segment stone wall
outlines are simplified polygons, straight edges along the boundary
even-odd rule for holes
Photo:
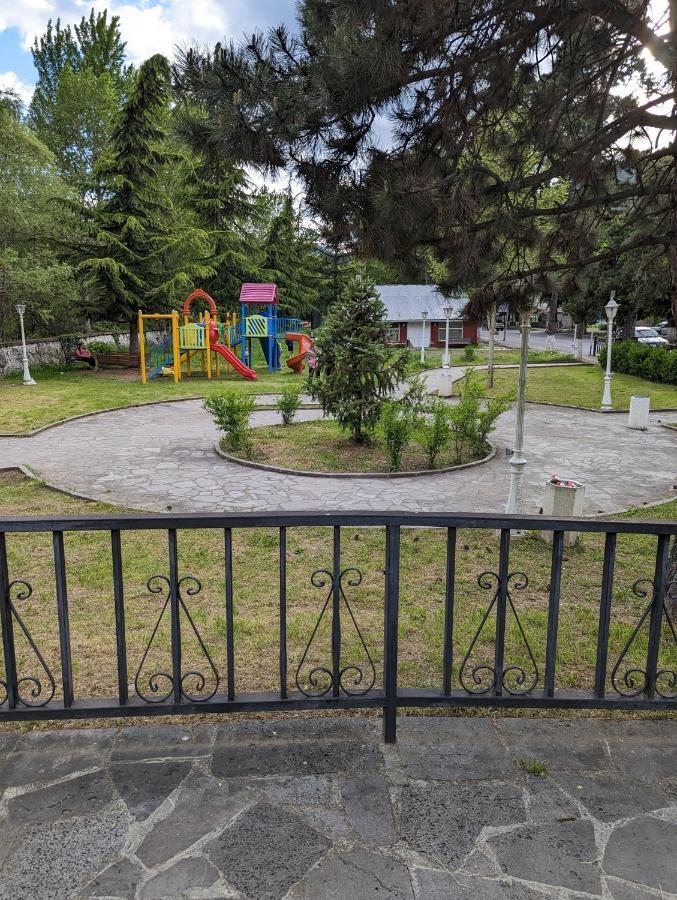
[[[54,365],[65,364],[65,359],[61,343],[57,338],[34,341],[27,341],[27,351],[29,366]],[[0,346],[0,376],[16,372],[21,372],[23,368],[21,342],[15,342]],[[112,348],[116,345],[112,333],[92,335],[89,341],[103,341],[110,342]],[[122,349],[128,348],[129,342],[129,335],[118,335],[118,346]]]

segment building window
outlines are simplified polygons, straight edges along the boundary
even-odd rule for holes
[[[400,344],[400,325],[395,325],[388,328],[386,339],[387,343],[392,344]]]

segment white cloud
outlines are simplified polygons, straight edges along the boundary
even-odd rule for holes
[[[14,71],[8,71],[0,74],[0,91],[10,91],[16,94],[26,107],[30,103],[33,93],[33,86],[27,84],[20,79]]]
[[[135,0],[29,0],[0,3],[0,31],[10,28],[18,28],[23,49],[29,49],[36,35],[43,34],[47,20],[60,18],[63,24],[73,24],[94,7],[98,12],[108,8],[110,15],[119,15],[122,37],[126,41],[129,60],[137,64],[155,53],[162,53],[172,58],[175,46],[194,42],[211,45],[218,40],[239,37],[245,21],[255,18],[246,0]]]

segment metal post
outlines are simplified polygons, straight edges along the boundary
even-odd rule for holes
[[[422,328],[421,347],[420,362],[422,367],[426,366],[425,365],[425,354],[426,332],[426,322],[428,315],[428,311],[422,311],[421,315],[422,317]]]
[[[526,381],[530,323],[530,310],[521,314],[520,323],[521,336],[519,377],[516,416],[516,433],[515,446],[510,461],[511,466],[509,495],[505,511],[510,514],[522,514],[524,509],[523,494],[523,482],[524,470],[527,461],[523,454],[523,445]]]
[[[448,369],[450,365],[449,350],[449,318],[447,315],[446,319],[445,336],[445,348],[443,364],[443,368]]]
[[[615,302],[615,291],[611,291],[610,299],[604,308],[607,315],[607,348],[606,369],[604,379],[604,388],[602,402],[602,410],[612,410],[611,381],[612,334],[613,330],[613,323],[619,303]]]
[[[32,386],[36,384],[30,373],[29,368],[26,342],[24,324],[25,305],[23,303],[17,304],[16,308],[20,321],[20,325],[22,348],[23,376],[23,386]]]

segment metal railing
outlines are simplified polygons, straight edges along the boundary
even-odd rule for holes
[[[395,741],[397,707],[453,706],[660,709],[677,709],[677,665],[661,666],[660,654],[677,648],[677,633],[666,603],[670,536],[677,533],[677,523],[668,521],[561,519],[538,517],[459,514],[317,513],[291,512],[282,514],[93,516],[60,518],[20,518],[0,520],[0,619],[5,673],[0,679],[0,721],[234,711],[379,707],[384,711],[384,740]],[[80,532],[105,532],[110,538],[111,605],[114,610],[118,696],[100,699],[75,696],[69,613],[68,567],[63,535]],[[443,529],[444,611],[441,682],[435,688],[399,685],[398,648],[400,581],[400,544],[402,528]],[[278,616],[277,651],[278,689],[250,694],[238,690],[234,590],[233,534],[236,530],[277,529],[275,548]],[[593,690],[563,690],[556,687],[561,586],[565,531],[604,534],[601,590],[597,615],[595,673]],[[225,672],[219,671],[190,608],[202,585],[193,575],[179,573],[179,535],[190,529],[214,530],[222,535],[223,592]],[[332,565],[307,574],[314,586],[324,591],[314,628],[304,637],[305,649],[290,661],[288,657],[288,530],[319,527],[332,529]],[[130,667],[122,541],[124,533],[150,530],[166,534],[166,570],[148,579],[148,592],[160,598],[160,611],[142,655]],[[51,537],[59,645],[56,675],[23,616],[22,605],[33,593],[28,574],[9,571],[8,550],[21,533],[48,533]],[[552,530],[544,661],[542,674],[520,618],[516,594],[528,585],[527,574],[511,570],[511,530]],[[364,577],[356,567],[344,566],[341,538],[343,528],[384,529],[383,653],[378,671],[375,652],[362,632],[354,596]],[[459,649],[454,627],[457,611],[457,530],[490,529],[498,533],[498,566],[479,575],[476,583],[490,597],[473,638]],[[638,611],[636,624],[621,653],[609,658],[617,535],[649,535],[656,551],[649,572],[633,585]],[[147,675],[150,656],[166,617],[171,665]],[[189,636],[202,653],[203,669],[185,667],[182,644]],[[313,662],[310,652],[322,621],[326,622],[325,660]],[[342,635],[346,623],[355,631],[360,659],[345,656]],[[506,629],[510,620],[511,633],[524,642],[519,661],[506,656]],[[495,620],[489,654],[479,635]],[[641,646],[642,664],[629,664],[630,656]],[[24,651],[17,662],[16,641],[20,641]],[[485,655],[477,664],[472,656],[478,652]]]

